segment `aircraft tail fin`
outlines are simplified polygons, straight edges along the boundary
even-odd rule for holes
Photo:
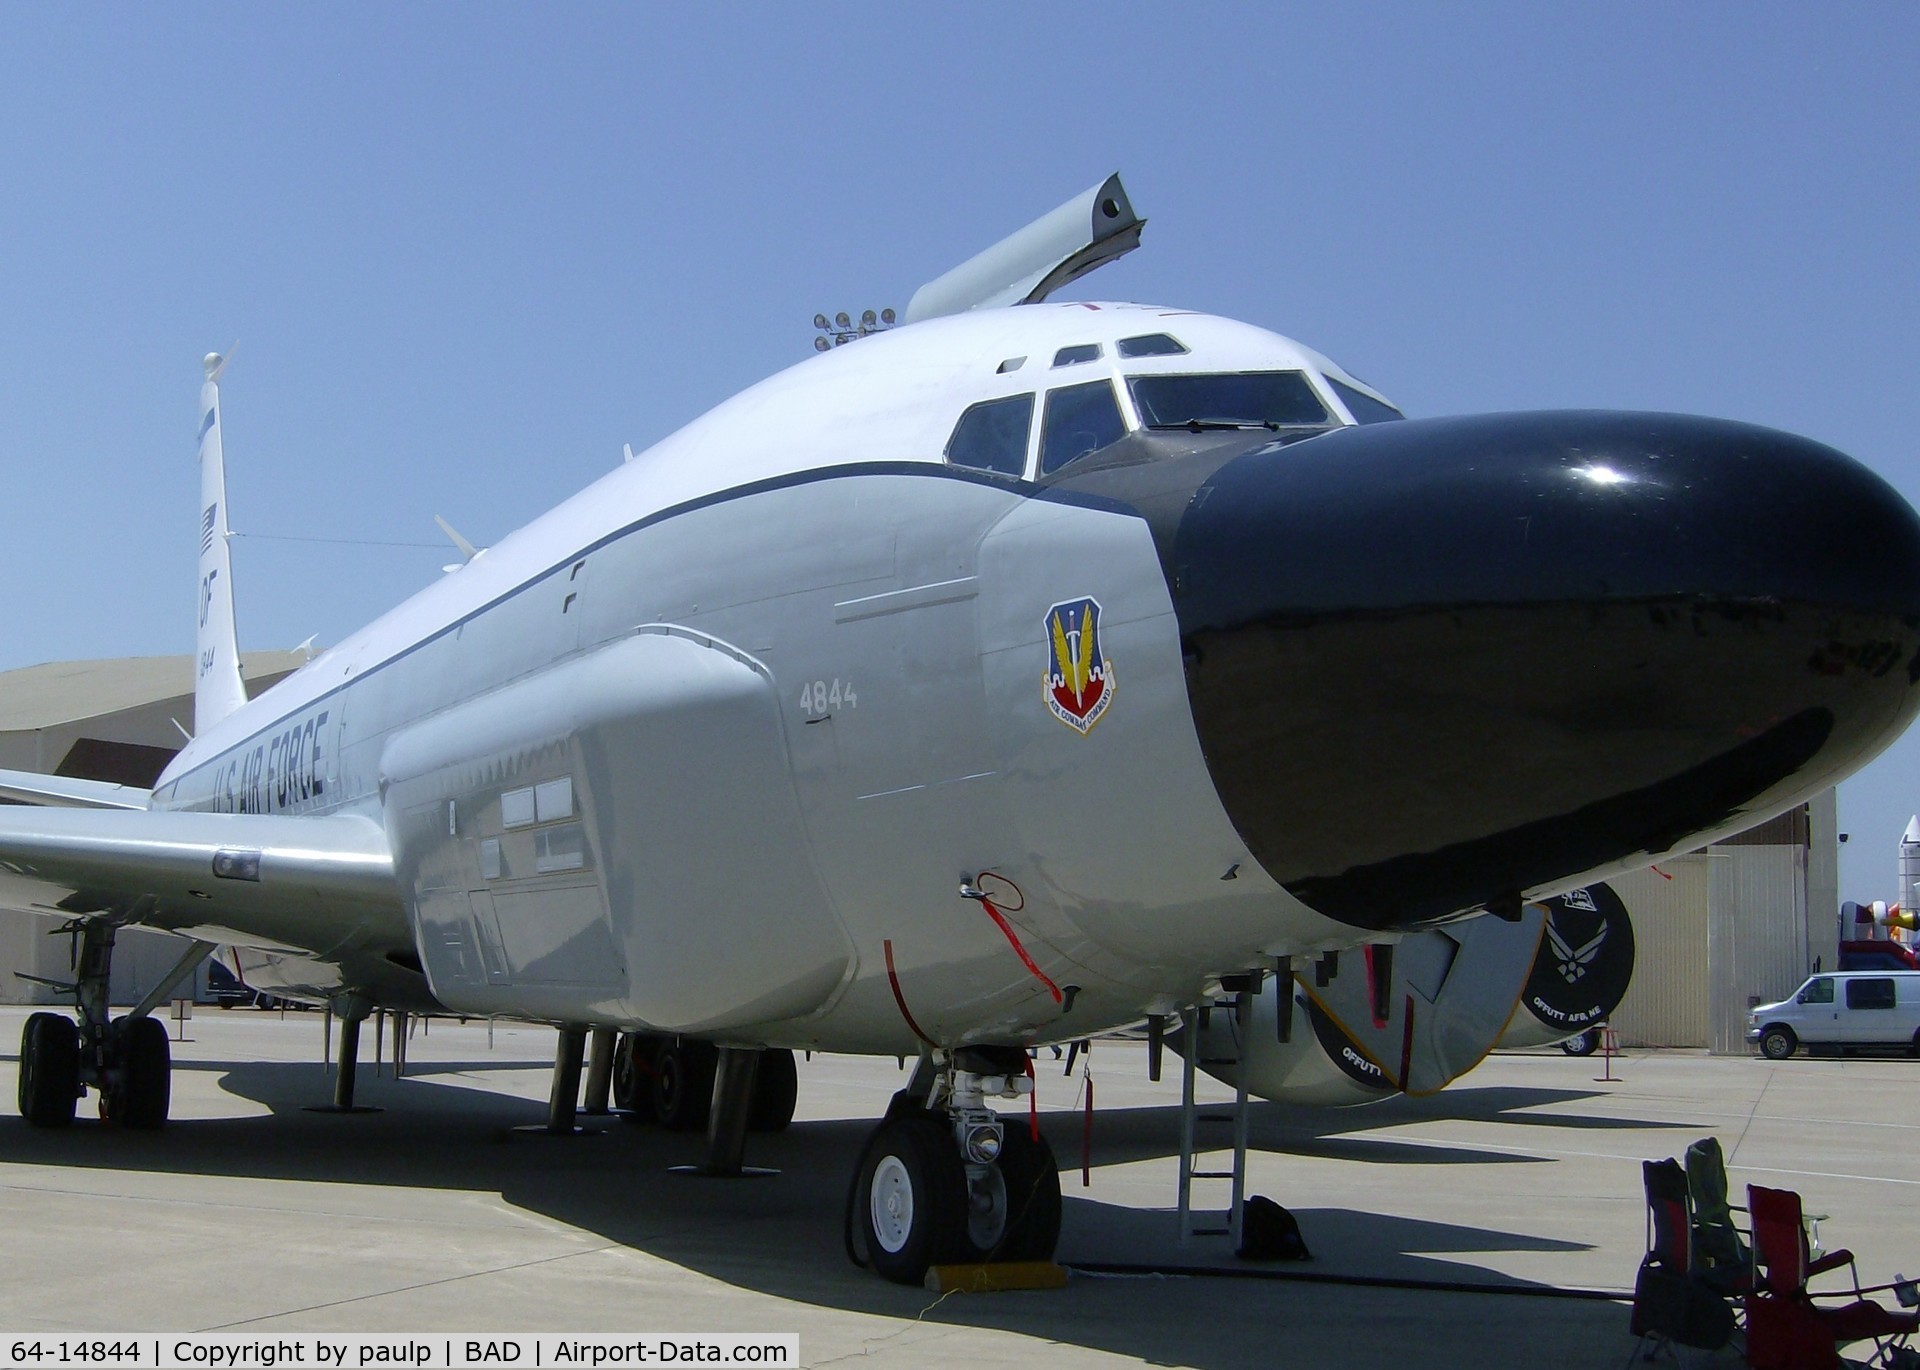
[[[240,708],[247,699],[240,668],[235,621],[221,431],[218,381],[226,359],[212,352],[203,361],[205,378],[200,397],[199,461],[201,477],[201,514],[199,530],[198,627],[196,663],[194,724],[196,735]]]

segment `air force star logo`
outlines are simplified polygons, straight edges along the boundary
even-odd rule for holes
[[[1115,685],[1112,663],[1103,656],[1099,636],[1100,604],[1091,597],[1053,604],[1044,618],[1049,655],[1048,668],[1043,680],[1043,695],[1054,716],[1085,736],[1103,715],[1112,701]]]

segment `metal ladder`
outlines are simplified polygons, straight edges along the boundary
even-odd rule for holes
[[[1244,1042],[1251,1005],[1250,991],[1240,991],[1230,1002],[1202,1009],[1188,1008],[1180,1016],[1187,1050],[1183,1052],[1182,1097],[1178,1197],[1178,1242],[1187,1247],[1195,1238],[1226,1236],[1236,1251],[1241,1243],[1248,1139],[1248,1094],[1244,1072],[1236,1071],[1237,1083],[1231,1112],[1201,1111],[1196,1104],[1195,1089],[1201,1046],[1199,1027],[1202,1014],[1222,1010],[1233,1013],[1234,1054],[1230,1057],[1208,1057],[1205,1065],[1239,1066],[1239,1043]],[[1200,1157],[1226,1149],[1223,1143],[1201,1143],[1198,1134],[1201,1125],[1214,1126],[1231,1123],[1231,1169],[1198,1169]],[[1193,1185],[1195,1180],[1231,1182],[1230,1204],[1226,1210],[1193,1210]]]

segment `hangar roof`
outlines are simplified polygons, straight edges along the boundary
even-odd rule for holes
[[[193,690],[193,657],[181,655],[47,663],[0,673],[0,732],[29,732],[140,707],[161,700],[190,695]],[[249,683],[276,678],[304,665],[310,654],[297,650],[261,651],[242,653],[242,674]]]

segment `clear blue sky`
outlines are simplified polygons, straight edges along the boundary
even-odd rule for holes
[[[191,650],[198,357],[240,340],[224,396],[241,634],[249,648],[335,640],[439,574],[435,512],[486,543],[739,388],[807,354],[814,311],[903,305],[916,285],[1117,168],[1149,223],[1143,250],[1085,281],[1085,293],[1226,312],[1301,338],[1383,388],[1413,414],[1575,405],[1680,409],[1773,424],[1838,445],[1919,499],[1920,9],[1910,4],[1245,5],[656,5],[14,6],[0,48],[0,539],[9,583],[0,614],[0,669],[57,659]],[[1892,897],[1897,836],[1920,801],[1920,739],[1912,734],[1842,791],[1844,897]],[[264,536],[432,545],[354,546]]]

